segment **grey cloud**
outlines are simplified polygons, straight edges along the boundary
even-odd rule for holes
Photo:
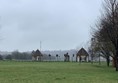
[[[11,50],[18,49],[22,51],[27,50],[35,49],[39,47],[39,42],[41,41],[44,43],[43,48],[45,50],[50,49],[48,50],[55,49],[70,49],[75,47],[76,49],[76,45],[78,45],[82,43],[80,42],[85,42],[89,40],[89,33],[90,25],[92,25],[99,14],[99,9],[101,5],[101,0],[54,0],[0,0],[0,8],[1,14],[0,12],[1,19],[1,23],[2,28],[0,32],[2,32],[1,36],[5,37],[4,41],[1,42],[1,47],[0,49],[7,50]],[[9,42],[11,44],[8,44],[8,40]],[[7,49],[4,48],[6,47]]]

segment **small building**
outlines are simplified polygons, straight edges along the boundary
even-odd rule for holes
[[[42,53],[37,49],[36,51],[32,51],[32,60],[39,61],[41,61]]]
[[[64,53],[64,58],[65,56],[64,60],[65,62],[69,62],[70,61],[70,57],[67,52],[65,55]]]
[[[76,62],[88,62],[89,60],[89,55],[85,49],[83,48],[81,48],[76,55]]]

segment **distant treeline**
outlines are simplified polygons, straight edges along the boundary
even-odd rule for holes
[[[29,61],[27,60],[31,61],[32,59],[32,53],[28,52],[24,52],[14,51],[15,52],[10,53],[12,54],[0,55],[0,60],[24,60]],[[47,61],[49,61],[50,59],[50,58],[47,54],[43,54],[42,60]],[[53,61],[55,60],[55,57],[53,56],[51,56],[51,60]]]

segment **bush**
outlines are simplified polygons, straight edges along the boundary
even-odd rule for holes
[[[3,60],[3,57],[4,56],[0,55],[0,60]]]
[[[10,55],[8,55],[4,58],[8,60],[12,60],[12,56]]]

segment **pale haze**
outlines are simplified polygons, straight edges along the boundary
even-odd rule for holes
[[[41,45],[41,49],[44,50],[64,50],[75,49],[78,47],[82,47],[86,46],[90,38],[90,26],[93,26],[96,20],[100,14],[100,7],[101,9],[102,0],[0,0],[0,50],[3,51],[12,51],[16,50],[23,51],[29,51],[33,50],[40,49],[40,41],[42,42]]]

